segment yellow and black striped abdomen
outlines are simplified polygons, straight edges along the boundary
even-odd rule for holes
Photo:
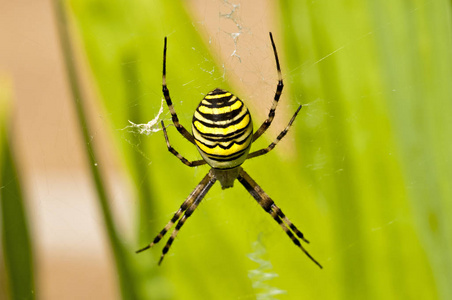
[[[243,163],[248,155],[251,143],[253,132],[253,127],[250,113],[242,101],[231,93],[220,89],[216,89],[206,95],[195,111],[192,123],[192,130],[198,150],[206,162],[213,168],[224,169],[233,168]]]

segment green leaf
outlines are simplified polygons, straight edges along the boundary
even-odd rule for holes
[[[11,99],[11,91],[9,82],[0,76],[0,211],[2,246],[2,257],[4,262],[7,285],[7,293],[10,299],[35,299],[35,294],[33,252],[28,225],[29,222],[27,217],[26,204],[21,185],[21,178],[17,169],[13,148],[10,141],[11,137],[9,127]]]
[[[110,201],[105,186],[105,181],[98,167],[96,150],[93,146],[91,139],[91,129],[85,109],[86,101],[80,83],[76,66],[74,61],[75,59],[73,47],[69,33],[69,27],[64,2],[60,0],[54,0],[54,6],[55,12],[58,22],[58,31],[70,88],[79,126],[85,145],[85,149],[88,160],[92,178],[98,197],[98,202],[102,215],[106,232],[116,265],[119,282],[120,291],[123,299],[135,299],[139,298],[139,292],[136,285],[130,262],[130,258],[125,249],[114,219],[110,205]]]

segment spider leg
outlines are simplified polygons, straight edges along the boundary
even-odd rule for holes
[[[214,176],[212,171],[209,172],[203,180],[197,187],[196,189],[199,190],[198,195],[194,199],[193,203],[187,209],[182,217],[178,222],[170,237],[167,242],[162,251],[162,254],[158,263],[160,266],[164,257],[170,248],[179,231],[186,221],[192,214],[198,206],[207,193],[216,181],[216,177]]]
[[[272,105],[267,118],[264,122],[259,128],[253,135],[253,142],[259,138],[268,128],[272,122],[275,115],[275,111],[283,89],[283,83],[281,70],[277,52],[275,44],[272,35],[271,31],[270,33],[269,33],[274,53],[276,62],[278,77],[278,82],[277,87]]]
[[[171,114],[173,123],[179,132],[181,134],[189,141],[193,144],[195,144],[194,137],[187,131],[183,125],[179,123],[179,120],[176,112],[173,106],[172,102],[166,82],[166,63],[167,41],[167,37],[165,37],[164,42],[163,68],[162,85],[162,89],[166,102]]]
[[[303,235],[287,217],[283,213],[275,203],[249,175],[242,169],[239,174],[238,180],[257,201],[265,211],[271,215],[275,221],[279,224],[295,245],[299,247],[313,262],[321,268],[323,268],[309,253],[301,244],[299,238],[306,242],[307,242]],[[293,234],[295,233],[298,237],[298,238]]]
[[[287,133],[295,119],[302,106],[300,105],[293,116],[284,130],[279,134],[274,142],[273,142],[266,148],[252,152],[248,154],[247,159],[263,155],[273,150],[276,145]]]
[[[149,245],[136,251],[136,253],[139,253],[148,249],[160,241],[173,225],[187,209],[189,207],[193,204],[194,199],[195,195],[192,195],[197,191],[195,190],[183,203],[178,210],[167,224]]]
[[[179,220],[176,227],[167,243],[164,248],[162,256],[158,264],[160,264],[164,256],[169,249],[177,233],[184,223],[187,218],[191,215],[213,184],[215,183],[216,179],[211,170],[203,179],[189,196],[183,203],[178,210],[167,224],[149,245],[136,251],[137,254],[150,248],[160,241],[173,225]]]
[[[203,160],[189,161],[177,152],[171,145],[169,141],[167,133],[163,120],[162,119],[161,124],[166,142],[168,150],[181,161],[181,162],[190,167],[193,167],[205,164],[207,163]]]

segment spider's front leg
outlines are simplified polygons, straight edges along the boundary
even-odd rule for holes
[[[163,68],[162,83],[162,91],[171,114],[173,123],[179,132],[181,134],[188,140],[193,144],[195,144],[194,137],[187,131],[183,125],[179,123],[179,120],[176,112],[173,106],[172,102],[166,82],[166,63],[167,41],[167,37],[165,37],[164,42]]]
[[[173,225],[177,222],[177,224],[166,244],[163,249],[161,257],[158,264],[160,265],[166,253],[167,253],[179,231],[187,219],[194,211],[198,206],[201,201],[215,182],[216,178],[211,169],[209,172],[198,185],[190,195],[183,203],[179,209],[174,215],[168,223],[154,239],[149,245],[143,248],[136,251],[137,254],[148,249],[160,241]]]
[[[323,268],[320,263],[315,260],[302,245],[297,237],[306,242],[309,243],[304,237],[302,233],[296,227],[283,213],[281,210],[274,202],[262,189],[246,172],[242,169],[237,179],[257,201],[266,212],[270,214],[273,218],[282,228],[291,239],[293,243],[299,247],[313,262],[321,268]],[[295,237],[294,232],[296,235]]]
[[[268,128],[272,122],[274,118],[276,109],[277,106],[284,86],[282,76],[279,59],[278,56],[275,44],[273,38],[271,31],[270,33],[269,33],[275,58],[277,70],[278,77],[278,81],[277,88],[275,93],[273,102],[267,118],[264,122],[254,134],[253,137],[253,142],[257,140]]]

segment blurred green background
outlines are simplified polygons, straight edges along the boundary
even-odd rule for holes
[[[452,187],[452,143],[449,135],[452,129],[452,58],[451,1],[282,1],[275,3],[256,1],[139,1],[72,0],[65,2],[54,2],[53,11],[76,115],[90,172],[87,179],[95,188],[99,206],[98,221],[102,226],[116,284],[116,298],[130,299],[452,299]],[[216,184],[181,231],[161,266],[156,266],[166,238],[152,249],[138,255],[134,251],[149,243],[208,171],[208,167],[187,168],[167,151],[161,131],[141,135],[127,122],[146,123],[156,117],[161,105],[161,84],[163,37],[168,36],[167,79],[174,105],[182,123],[189,128],[194,109],[205,94],[217,87],[229,89],[247,103],[257,127],[266,117],[276,88],[277,76],[268,31],[273,31],[281,62],[285,87],[274,125],[252,149],[266,147],[284,127],[299,104],[304,106],[287,137],[268,155],[245,162],[243,166],[312,242],[306,248],[325,267],[321,271],[295,247],[281,229],[240,185],[224,191]],[[9,85],[0,80],[2,125],[1,169],[3,293],[13,299],[40,298],[39,284],[34,288],[32,243],[29,238],[26,206],[13,204],[22,203],[21,177],[12,171],[16,160],[11,154],[13,136],[7,137],[12,98]],[[126,226],[121,226],[113,205],[114,191],[107,171],[111,156],[120,172],[130,181],[132,193],[124,200],[136,213]],[[172,126],[167,130],[173,146],[189,160],[200,159],[197,150],[182,138]],[[99,122],[106,128],[104,137],[92,134]],[[165,106],[161,118],[169,124],[170,116]],[[83,223],[85,217],[74,210],[74,217]],[[79,291],[82,298],[90,294],[86,291]],[[103,138],[108,146],[98,147]]]

